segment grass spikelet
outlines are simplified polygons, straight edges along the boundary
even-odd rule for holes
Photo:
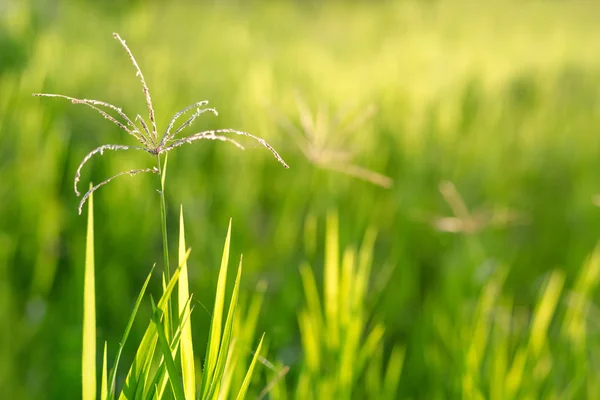
[[[128,46],[126,44],[125,40],[122,39],[118,33],[113,33],[113,35],[121,44],[124,48],[128,54],[133,64],[136,69],[136,75],[140,78],[142,85],[143,91],[147,104],[149,116],[149,119],[152,125],[152,133],[155,140],[157,140],[157,135],[158,135],[156,126],[154,109],[152,104],[151,95],[142,72],[136,60]]]

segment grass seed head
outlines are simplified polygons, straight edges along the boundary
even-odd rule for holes
[[[243,150],[246,149],[239,142],[224,135],[233,134],[248,137],[258,142],[269,150],[273,155],[285,168],[290,168],[283,159],[271,145],[263,139],[249,133],[233,129],[220,129],[203,131],[180,139],[175,139],[176,135],[189,126],[201,115],[208,112],[218,116],[217,110],[213,108],[202,108],[209,103],[205,100],[195,103],[181,110],[174,115],[163,135],[159,138],[151,95],[142,72],[133,54],[123,39],[117,33],[113,33],[114,38],[118,40],[125,50],[136,70],[136,76],[140,78],[141,83],[148,110],[149,125],[139,113],[134,120],[128,117],[121,108],[106,102],[92,99],[80,99],[58,94],[36,93],[32,95],[36,96],[67,99],[74,104],[83,104],[93,109],[121,129],[136,139],[140,146],[134,145],[108,144],[102,145],[89,152],[83,159],[77,169],[74,180],[74,190],[77,196],[81,195],[77,187],[81,177],[81,171],[84,165],[96,154],[102,155],[105,150],[142,150],[152,155],[157,156],[170,151],[184,144],[194,142],[202,139],[228,142]],[[149,168],[135,169],[118,173],[97,185],[84,194],[79,205],[79,214],[87,198],[96,190],[116,178],[125,175],[133,176],[142,173],[162,173],[157,167]],[[196,111],[176,129],[172,132],[175,122],[182,116],[192,110]],[[124,123],[108,113],[112,111],[117,113],[125,122]]]

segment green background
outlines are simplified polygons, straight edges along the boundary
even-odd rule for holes
[[[567,291],[596,242],[600,228],[600,211],[593,200],[600,191],[600,7],[593,2],[336,2],[136,2],[124,5],[119,2],[0,2],[0,394],[3,399],[79,398],[85,217],[76,215],[78,199],[72,191],[75,169],[87,152],[103,143],[135,144],[130,137],[89,109],[63,100],[31,97],[36,91],[103,100],[119,106],[129,115],[146,114],[144,96],[132,65],[111,32],[119,32],[135,54],[153,96],[159,130],[164,130],[173,113],[198,100],[209,100],[220,116],[203,115],[187,133],[213,128],[238,128],[268,139],[292,168],[285,170],[259,145],[244,139],[245,153],[221,142],[199,141],[170,153],[167,186],[170,237],[175,238],[179,205],[184,205],[192,291],[200,303],[210,308],[228,219],[233,217],[232,256],[244,255],[243,291],[249,295],[261,279],[269,284],[259,326],[271,343],[268,358],[291,366],[290,383],[301,358],[296,313],[303,299],[297,267],[310,258],[320,277],[324,217],[329,210],[338,210],[342,244],[358,244],[369,225],[378,229],[373,285],[386,284],[380,296],[372,296],[373,315],[386,324],[386,344],[403,343],[407,349],[399,396],[418,398],[460,398],[453,376],[456,359],[449,332],[455,332],[472,309],[483,284],[500,264],[510,269],[504,292],[513,297],[516,312],[527,321],[546,275],[552,268],[565,271]],[[95,193],[98,340],[117,344],[143,280],[154,262],[161,264],[161,238],[156,176],[121,177]],[[294,99],[299,94],[311,110],[328,109],[330,117],[348,107],[359,112],[373,106],[377,112],[359,129],[348,133],[326,130],[326,148],[353,153],[352,163],[392,177],[394,187],[387,189],[314,164],[305,157],[293,137],[277,121],[283,116],[299,127],[300,115]],[[503,210],[517,211],[523,219],[515,224],[485,224],[477,234],[441,232],[430,221],[453,214],[439,189],[439,183],[451,180],[469,208],[497,215]],[[114,152],[94,157],[83,171],[81,188],[126,169],[153,167],[155,159],[138,152]],[[308,214],[318,219],[317,254],[307,254],[303,227]],[[194,332],[199,344],[206,343],[208,312],[197,306]],[[590,339],[598,341],[599,314],[590,313]],[[349,161],[332,161],[336,169],[347,169]],[[138,339],[145,324],[138,324],[133,333]],[[597,350],[590,362],[600,363]],[[568,381],[568,371],[556,373]]]

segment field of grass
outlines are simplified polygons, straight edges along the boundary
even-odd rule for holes
[[[291,167],[285,170],[259,142],[237,137],[247,150],[216,141],[198,141],[170,152],[165,195],[171,263],[176,265],[180,205],[185,211],[186,243],[192,249],[187,261],[194,308],[191,317],[197,372],[204,362],[224,240],[231,217],[231,271],[243,253],[243,273],[239,286],[239,313],[233,336],[254,338],[240,355],[247,366],[263,332],[264,343],[247,396],[255,399],[268,386],[270,399],[343,398],[403,398],[424,399],[595,398],[600,389],[599,253],[595,252],[600,226],[600,82],[600,6],[590,2],[469,2],[463,1],[299,2],[135,2],[131,4],[64,1],[51,6],[42,1],[0,1],[0,399],[79,398],[81,394],[84,265],[86,245],[86,211],[79,216],[72,181],[83,156],[103,143],[134,145],[136,140],[87,107],[64,100],[30,96],[40,92],[101,100],[117,105],[130,116],[148,114],[136,70],[112,33],[119,32],[136,56],[152,94],[158,128],[162,133],[175,112],[197,101],[208,100],[220,115],[203,114],[186,133],[222,128],[239,129],[267,139]],[[96,335],[99,356],[107,340],[109,366],[151,266],[157,263],[147,291],[160,299],[163,249],[156,175],[122,176],[94,193],[95,243]],[[122,151],[95,155],[82,171],[80,190],[124,170],[155,167],[156,159],[140,151]],[[139,310],[120,363],[129,365],[153,314],[148,294]],[[236,371],[233,381],[241,385],[244,370]],[[119,388],[125,380],[125,368],[115,379]],[[394,372],[402,372],[395,390]]]

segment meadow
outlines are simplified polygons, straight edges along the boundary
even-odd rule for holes
[[[112,32],[119,32],[135,55],[151,91],[159,132],[176,112],[197,101],[208,100],[220,115],[203,114],[194,122],[196,131],[231,127],[265,138],[291,167],[285,170],[259,142],[236,137],[246,150],[208,139],[180,147],[169,154],[166,193],[167,228],[173,264],[178,253],[179,212],[184,209],[190,292],[194,293],[191,320],[197,366],[203,365],[216,292],[235,293],[231,276],[225,291],[217,285],[228,224],[232,219],[230,275],[244,254],[235,334],[250,339],[239,355],[249,361],[264,332],[264,342],[246,398],[294,399],[321,398],[503,399],[518,398],[588,399],[600,393],[600,312],[598,308],[600,196],[600,6],[592,2],[469,2],[465,1],[297,2],[108,2],[104,3],[15,1],[0,3],[0,399],[81,398],[83,299],[87,209],[79,216],[72,182],[79,163],[90,150],[104,144],[136,144],[134,139],[87,107],[61,99],[31,97],[33,93],[58,93],[82,99],[99,99],[119,106],[129,115],[148,115],[137,72]],[[156,263],[147,291],[160,299],[163,250],[157,177],[152,174],[120,177],[94,193],[96,328],[99,372],[104,341],[108,343],[108,360],[112,360],[143,284]],[[155,160],[142,152],[123,151],[94,156],[82,171],[80,189],[128,169],[155,167]],[[130,365],[153,312],[149,297],[143,299],[122,356],[121,365]],[[330,344],[327,328],[340,333],[354,321],[360,321],[350,351]],[[332,301],[330,279],[337,280],[341,294]],[[117,386],[123,385],[125,368],[116,377]],[[318,319],[326,331],[309,328]],[[241,383],[244,371],[236,371],[234,382]]]

